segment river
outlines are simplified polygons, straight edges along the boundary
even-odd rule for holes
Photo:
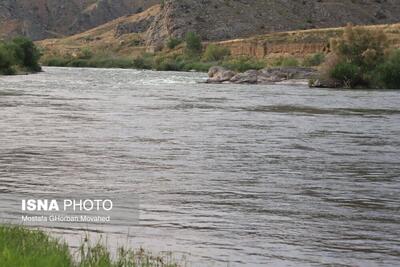
[[[88,224],[86,231],[105,234],[112,246],[121,237],[134,246],[141,246],[156,251],[171,251],[184,254],[191,266],[400,266],[400,91],[311,89],[302,86],[230,85],[212,85],[200,83],[206,79],[205,74],[106,69],[46,68],[43,73],[25,76],[0,77],[0,205],[3,222],[13,218],[16,211],[7,203],[20,200],[18,196],[37,194],[108,193],[125,204],[124,211],[104,226]],[[47,230],[72,241],[78,234],[73,224],[54,225]],[[130,194],[140,202],[137,206],[131,201]]]

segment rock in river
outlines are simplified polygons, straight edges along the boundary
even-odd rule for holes
[[[249,70],[245,72],[241,73],[236,73],[232,71],[226,69],[222,67],[214,66],[208,71],[209,79],[206,81],[209,83],[224,83],[247,84],[268,84],[282,82],[288,80],[307,80],[315,77],[316,70],[311,68],[297,67],[285,67],[265,68],[261,70]]]

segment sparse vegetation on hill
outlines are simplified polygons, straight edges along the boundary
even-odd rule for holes
[[[39,60],[41,55],[39,51],[35,45],[32,41],[26,38],[22,37],[18,37],[11,41],[7,41],[0,42],[0,74],[7,75],[17,74],[19,72],[37,72],[42,70],[39,64]]]

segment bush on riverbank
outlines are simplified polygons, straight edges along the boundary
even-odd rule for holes
[[[0,266],[5,267],[14,267],[18,266],[35,267],[123,267],[150,266],[168,267],[179,266],[173,261],[171,256],[166,257],[154,256],[146,252],[142,249],[136,251],[119,247],[116,257],[112,257],[108,249],[100,243],[93,245],[86,239],[77,252],[77,256],[73,258],[70,250],[65,243],[50,237],[45,233],[41,231],[12,226],[0,226]]]
[[[26,38],[22,37],[18,37],[10,41],[0,41],[0,74],[9,75],[14,74],[18,72],[37,72],[42,70],[39,64],[39,60],[41,55],[39,51],[32,41]]]
[[[210,62],[223,60],[229,56],[230,56],[230,50],[225,47],[219,46],[213,44],[209,44],[211,45],[208,45],[202,57],[204,61]]]
[[[303,62],[303,66],[308,67],[320,66],[325,61],[325,57],[326,57],[324,53],[316,53],[312,55],[306,57]]]
[[[387,60],[382,64],[377,67],[378,73],[378,82],[380,85],[380,87],[384,87],[390,89],[400,89],[400,50],[395,50],[397,51],[394,51],[389,55]]]
[[[337,87],[352,88],[395,88],[400,89],[400,52],[394,52],[389,50],[389,43],[385,34],[381,31],[375,30],[371,30],[361,27],[354,27],[348,24],[342,37],[336,39],[332,39],[331,44],[332,53],[330,54],[321,68],[321,77],[326,83]]]

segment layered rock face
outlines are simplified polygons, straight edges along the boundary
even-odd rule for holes
[[[306,29],[334,27],[343,26],[350,22],[354,24],[375,24],[394,23],[400,21],[400,3],[396,0],[290,0],[165,0],[162,10],[150,27],[147,36],[147,44],[157,46],[164,42],[168,36],[183,37],[189,30],[198,33],[206,41],[224,40],[271,32]]]
[[[0,38],[6,38],[18,35],[22,35],[27,36],[35,40],[58,36],[69,35],[81,32],[107,22],[121,16],[140,12],[159,2],[159,0],[60,0],[0,0]]]

